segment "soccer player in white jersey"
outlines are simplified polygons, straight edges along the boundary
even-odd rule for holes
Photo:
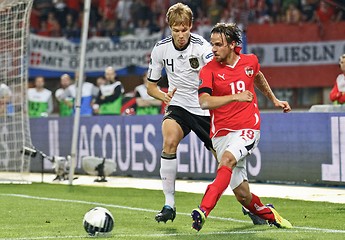
[[[169,220],[173,221],[176,215],[175,201],[174,197],[175,191],[175,184],[177,169],[176,153],[178,144],[192,130],[204,143],[207,149],[212,149],[212,144],[209,137],[209,111],[201,109],[198,100],[198,92],[199,80],[198,76],[200,68],[212,59],[213,55],[210,44],[205,39],[198,35],[190,32],[192,26],[193,14],[191,10],[188,6],[181,3],[177,3],[169,8],[166,15],[166,19],[171,31],[171,36],[159,41],[152,50],[148,73],[148,87],[147,91],[149,95],[166,103],[167,107],[162,124],[163,144],[161,159],[160,175],[162,180],[163,190],[165,197],[165,205],[155,218],[157,222],[165,222]],[[161,77],[161,72],[164,67],[167,74],[169,86],[168,93],[161,91],[157,84]]]

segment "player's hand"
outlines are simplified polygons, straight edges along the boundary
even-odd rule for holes
[[[237,99],[238,97],[237,101],[242,102],[250,102],[252,101],[254,97],[253,93],[248,90],[245,91],[237,94]]]
[[[171,91],[170,91],[167,93],[165,93],[164,98],[164,100],[163,100],[165,104],[169,104],[169,103],[174,95],[177,89],[176,87]]]
[[[288,102],[286,101],[282,101],[278,100],[273,104],[277,107],[278,107],[282,108],[284,113],[290,112],[291,110],[291,108]]]

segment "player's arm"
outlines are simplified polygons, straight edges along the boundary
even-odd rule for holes
[[[159,83],[157,82],[151,81],[150,78],[147,84],[147,92],[150,96],[154,97],[154,98],[164,102],[166,104],[168,104],[171,100],[173,96],[176,91],[176,87],[173,91],[168,91],[170,92],[166,93],[161,90],[160,89],[157,84]]]
[[[118,84],[114,89],[113,93],[111,95],[107,96],[105,96],[101,95],[101,97],[97,99],[96,103],[101,104],[112,102],[119,98],[124,92],[124,90],[122,84]]]
[[[236,94],[220,96],[211,96],[211,89],[209,88],[200,88],[199,91],[199,103],[202,109],[208,109],[210,110],[215,109],[230,103],[233,102],[251,102],[253,99],[253,94],[249,91],[247,90],[243,92]]]
[[[267,81],[264,75],[260,70],[256,76],[254,81],[255,85],[263,94],[265,96],[277,107],[278,107],[282,108],[284,112],[289,112],[291,111],[291,107],[290,107],[288,102],[286,101],[281,101],[278,99],[277,99]]]

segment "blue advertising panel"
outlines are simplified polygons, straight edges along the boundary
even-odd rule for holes
[[[249,179],[255,181],[290,182],[320,184],[345,184],[345,113],[262,113],[261,137],[258,147],[247,159],[247,167]],[[146,177],[159,177],[160,159],[162,144],[161,123],[162,115],[155,116],[103,116],[81,117],[79,138],[78,142],[77,173],[84,173],[81,167],[81,157],[86,156],[106,157],[116,162],[117,168],[115,175]],[[71,142],[73,130],[73,118],[50,118],[30,119],[32,141],[36,148],[51,156],[65,156],[71,153]],[[178,178],[213,179],[217,168],[217,162],[194,133],[190,133],[179,145],[177,154],[178,162]],[[32,171],[41,171],[40,160],[34,159],[31,166]],[[50,161],[45,161],[45,171],[52,170]]]

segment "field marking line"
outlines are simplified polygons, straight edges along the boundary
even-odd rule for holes
[[[95,202],[91,202],[80,200],[67,199],[51,198],[34,196],[21,194],[0,194],[0,196],[4,196],[15,197],[31,199],[60,202],[76,203],[83,204],[90,204],[98,206],[108,207],[115,208],[130,210],[141,211],[148,212],[157,213],[157,210],[147,209],[143,208],[129,207],[120,205],[110,204]],[[302,227],[294,226],[295,231],[298,229],[305,231],[312,232],[336,233],[345,233],[345,230],[329,229],[322,228],[308,227]],[[231,218],[220,217],[214,216],[209,216],[208,218],[216,219],[217,220],[230,221],[235,222],[248,223],[252,224],[252,222],[251,221],[247,221]],[[190,213],[181,213],[177,212],[178,215],[190,216]],[[278,230],[282,232],[282,229]],[[288,230],[289,232],[292,230]]]
[[[140,239],[147,238],[151,239],[151,238],[174,237],[193,236],[223,235],[234,235],[257,234],[263,234],[267,233],[266,231],[256,230],[250,230],[246,231],[235,231],[223,232],[209,232],[203,233],[205,232],[182,233],[178,233],[156,234],[117,234],[113,232],[107,235],[105,238],[109,238],[116,237],[116,239],[121,238],[125,238],[132,237]],[[22,238],[24,237],[14,238],[0,238],[0,240],[33,240],[56,239],[78,239],[93,238],[86,235],[82,235],[78,236],[52,236],[32,237],[28,237]],[[309,230],[300,231],[298,230],[293,230],[275,229],[268,232],[276,234],[289,232],[290,233],[295,233],[297,234],[302,232],[305,233],[315,233],[315,231]]]

